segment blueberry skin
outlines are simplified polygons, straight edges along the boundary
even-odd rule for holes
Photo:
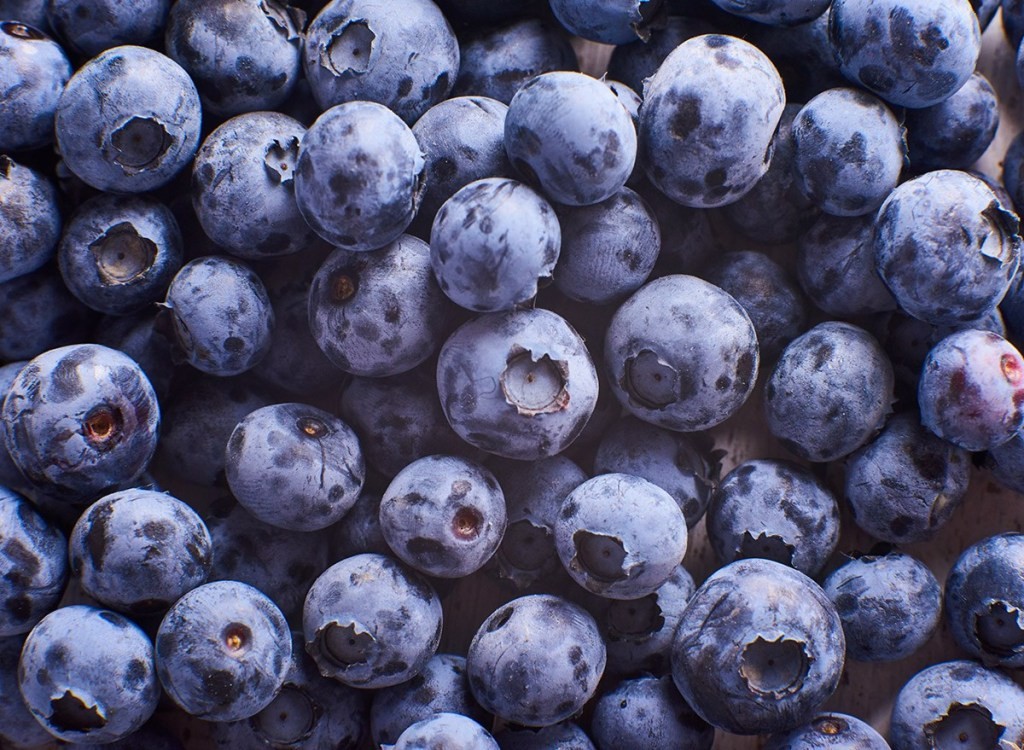
[[[993,478],[1002,486],[1017,492],[1024,492],[1024,438],[1019,431],[1007,442],[988,451],[985,456],[985,467],[989,469]]]
[[[73,72],[72,66],[60,45],[36,27],[14,20],[0,22],[0,87],[3,91],[4,108],[0,118],[0,152],[28,150],[45,146],[53,142],[53,124],[60,97]]]
[[[85,63],[69,80],[59,101],[55,118],[55,130],[57,145],[67,168],[82,181],[98,190],[133,193],[145,192],[167,184],[190,163],[200,143],[201,105],[195,85],[184,69],[168,57],[148,48],[128,45],[111,48]]]
[[[893,708],[889,737],[892,750],[927,750],[951,741],[975,747],[999,747],[1004,743],[1019,744],[1024,738],[1024,690],[1001,672],[988,669],[973,661],[955,660],[929,666],[913,676],[897,694]]]
[[[1005,209],[988,186],[970,174],[953,170],[938,170],[903,183],[891,193],[878,212],[875,228],[875,254],[878,272],[904,310],[915,317],[937,325],[961,322],[980,317],[1003,298],[1019,266],[1021,244],[1016,216]]]
[[[156,40],[165,25],[171,4],[170,0],[144,0],[140,2],[127,2],[119,0],[48,0],[46,16],[51,28],[68,46],[86,58],[92,57],[111,47],[127,44],[147,45]]]
[[[529,727],[549,726],[569,718],[582,708],[595,693],[606,664],[606,650],[593,617],[577,605],[551,594],[534,594],[517,598],[500,607],[483,622],[472,639],[467,655],[467,670],[473,695],[482,707],[502,719]]]
[[[725,564],[744,558],[764,558],[793,567],[808,576],[817,576],[835,550],[839,540],[840,524],[838,503],[831,492],[806,468],[784,460],[756,459],[742,463],[725,476],[713,494],[706,519],[708,536],[717,558]]]
[[[253,368],[268,353],[274,321],[274,312],[265,287],[257,274],[244,262],[222,254],[198,258],[184,265],[173,278],[168,288],[164,305],[171,311],[176,341],[187,362],[201,372],[219,376],[237,375]]]
[[[27,499],[8,489],[0,487],[0,548],[3,552],[0,558],[0,636],[7,637],[26,633],[49,612],[56,609],[63,595],[68,578],[67,542],[63,533],[44,519]]]
[[[429,750],[440,747],[452,750],[500,750],[499,746],[490,733],[477,722],[470,718],[457,713],[441,712],[412,724],[402,733],[394,744],[385,746],[394,750]]]
[[[29,359],[55,348],[87,341],[91,338],[96,315],[70,293],[55,263],[46,265],[37,270],[0,284],[0,358],[6,361]]]
[[[192,204],[205,234],[228,252],[240,258],[253,260],[299,252],[312,244],[316,236],[304,220],[296,202],[294,177],[300,144],[306,130],[297,120],[277,112],[251,112],[234,117],[219,126],[207,136],[197,154],[192,169]]]
[[[769,168],[772,139],[786,103],[782,79],[769,59],[753,45],[735,37],[712,34],[691,38],[678,46],[645,84],[639,131],[640,159],[651,182],[674,201],[690,207],[718,207],[735,201],[751,190]]]
[[[320,349],[337,368],[357,376],[376,377],[396,375],[409,371],[426,360],[437,350],[448,330],[450,305],[432,273],[430,249],[426,243],[410,235],[402,235],[377,250],[362,253],[338,247],[322,264],[310,286],[308,308],[310,330]]]
[[[63,229],[57,191],[49,178],[39,171],[22,165],[5,155],[0,155],[0,244],[5,248],[0,260],[0,284],[38,269],[54,256]]]
[[[661,246],[661,232],[656,217],[640,196],[629,188],[624,187],[607,199],[594,205],[574,207],[566,206],[557,209],[562,241],[557,265],[554,271],[555,284],[568,298],[597,305],[613,303],[634,292],[647,280],[654,268]]]
[[[578,71],[579,67],[576,55],[563,28],[542,19],[527,18],[495,28],[480,28],[469,34],[461,42],[461,63],[453,92],[457,96],[473,95],[490,97],[507,105],[519,89],[537,75],[557,71]]]
[[[970,479],[970,458],[967,452],[936,436],[923,426],[915,413],[901,413],[893,416],[879,434],[873,440],[851,455],[847,461],[844,491],[854,522],[872,536],[886,542],[908,544],[927,540],[946,522],[965,497]]]
[[[322,674],[355,688],[384,688],[405,682],[420,672],[437,650],[442,628],[441,603],[433,588],[421,575],[390,556],[365,553],[338,561],[320,575],[309,589],[303,609],[303,629],[307,652],[314,658]]]
[[[770,560],[752,559],[730,563],[712,574],[690,599],[675,634],[672,652],[672,676],[678,690],[698,715],[717,728],[737,734],[759,734],[789,730],[810,720],[837,688],[844,665],[845,642],[840,619],[830,600],[816,583],[798,571]],[[720,675],[718,680],[707,680],[707,674]]]
[[[295,531],[318,531],[340,520],[357,500],[365,478],[365,465],[358,436],[345,422],[324,410],[300,403],[282,403],[267,406],[250,413],[236,426],[227,442],[225,457],[226,476],[233,495],[256,518],[274,526]]]
[[[825,322],[814,327],[790,343],[781,356],[765,385],[765,411],[770,432],[790,451],[801,458],[816,462],[832,461],[847,455],[868,442],[883,425],[890,412],[894,397],[895,378],[891,364],[878,341],[864,329],[843,322]]]
[[[303,67],[314,96],[323,110],[353,100],[376,102],[385,105],[410,125],[431,107],[448,97],[459,71],[460,51],[453,30],[438,7],[428,0],[331,0],[308,25],[304,42]]]
[[[310,227],[331,244],[353,251],[367,251],[382,247],[396,240],[411,222],[418,208],[423,189],[424,159],[412,130],[397,116],[383,105],[359,100],[327,109],[303,135],[296,167],[295,194],[300,211]]]
[[[465,657],[452,654],[436,654],[425,665],[423,671],[405,683],[380,690],[374,693],[370,713],[370,723],[373,742],[379,745],[394,743],[408,727],[435,714],[442,713],[460,714],[481,724],[487,723],[488,716],[476,703],[469,690]]]
[[[752,4],[746,0],[714,0],[716,5],[728,12],[758,23],[780,26],[791,26],[811,21],[819,17],[828,10],[832,0],[761,0]]]
[[[4,724],[0,728],[0,741],[15,750],[29,749],[49,746],[55,739],[36,719],[24,702],[18,685],[17,668],[24,638],[19,636],[0,638],[0,713],[4,718]]]
[[[639,40],[646,41],[650,33],[648,26],[656,17],[662,6],[661,0],[599,0],[595,2],[582,2],[578,0],[551,0],[550,7],[557,20],[572,34],[592,41],[614,45],[625,44]]]
[[[26,704],[39,723],[57,738],[69,742],[100,744],[118,740],[140,728],[154,714],[160,695],[160,688],[154,668],[154,649],[149,637],[137,626],[119,614],[85,605],[70,605],[54,610],[36,625],[25,640],[18,667],[18,683]]]
[[[123,353],[92,343],[53,349],[34,358],[19,372],[3,403],[3,418],[7,425],[6,444],[13,460],[31,482],[78,497],[92,495],[114,485],[133,481],[145,470],[156,449],[160,412],[155,392],[139,366]]]
[[[458,578],[466,576],[482,567],[493,555],[501,542],[507,523],[504,495],[493,474],[478,462],[456,456],[433,455],[416,460],[397,474],[383,493],[379,511],[382,534],[396,556],[421,573],[441,578]]]
[[[800,111],[793,122],[794,162],[800,187],[807,196],[826,213],[841,216],[860,216],[874,213],[897,184],[905,161],[906,147],[903,128],[892,111],[877,97],[855,88],[838,88],[825,91],[811,99]]]
[[[574,206],[591,205],[608,199],[624,186],[633,170],[637,154],[637,132],[629,113],[605,83],[581,73],[555,71],[537,76],[521,87],[511,100],[505,122],[505,146],[511,164],[529,181],[537,184],[552,201]]]
[[[645,750],[649,748],[685,747],[694,750],[710,750],[715,736],[715,729],[698,717],[685,702],[673,684],[670,675],[660,677],[646,676],[623,680],[612,690],[603,694],[595,701],[591,732],[597,745],[602,748],[621,748],[625,750]]]
[[[301,43],[306,14],[282,2],[262,2],[256,0],[179,0],[172,5],[163,34],[167,53],[189,73],[199,91],[204,111],[216,117],[229,117],[246,112],[277,109],[291,93],[301,73]]]
[[[941,621],[942,588],[927,566],[912,556],[900,552],[892,551],[879,555],[869,554],[848,560],[828,575],[821,586],[835,605],[843,624],[848,658],[866,662],[888,662],[906,658],[925,645],[936,631]]]
[[[437,385],[442,408],[453,430],[471,445],[496,455],[523,460],[532,460],[560,453],[579,436],[593,412],[597,403],[598,379],[594,364],[581,337],[557,314],[538,308],[481,316],[460,326],[443,345],[437,363]]]
[[[770,736],[764,745],[764,750],[853,750],[889,750],[889,745],[885,740],[873,727],[856,717],[836,712],[826,712],[820,714],[809,722],[791,731]]]
[[[613,391],[622,405],[636,417],[667,429],[687,432],[706,429],[727,419],[747,400],[756,382],[759,360],[756,332],[749,316],[734,298],[720,288],[693,276],[668,275],[647,283],[624,302],[615,313],[605,335],[605,362]]]
[[[638,93],[643,92],[645,79],[650,78],[664,60],[679,44],[693,37],[714,32],[715,28],[712,24],[701,19],[673,14],[654,27],[648,29],[649,40],[636,39],[626,44],[617,45],[612,52],[608,65],[607,76],[610,80],[620,81]]]
[[[97,196],[80,205],[65,227],[58,249],[57,257],[61,274],[69,290],[85,305],[100,312],[116,315],[123,315],[139,311],[155,302],[162,301],[168,286],[182,265],[183,245],[180,229],[170,209],[155,199],[139,196],[118,196],[106,194]]]
[[[918,394],[922,423],[938,436],[970,451],[987,450],[1008,441],[1024,424],[1024,412],[1020,408],[1024,400],[1024,360],[1018,350],[1004,338],[989,331],[969,329],[954,333],[941,340],[929,353],[924,364],[918,386]]]
[[[924,109],[908,110],[905,121],[910,162],[915,170],[923,171],[941,169],[967,169],[981,157],[994,139],[1000,120],[998,99],[990,83],[982,74],[975,72],[960,89],[943,102]]]
[[[270,703],[283,685],[292,655],[292,640],[284,615],[268,597],[253,587],[237,581],[218,581],[205,584],[189,591],[172,606],[161,622],[155,639],[157,672],[166,694],[181,708],[189,714],[208,721],[236,721],[255,715]]]
[[[512,309],[536,296],[539,283],[551,276],[559,257],[562,232],[554,209],[544,198],[524,183],[512,179],[495,177],[475,181],[462,188],[443,204],[434,220],[430,235],[430,263],[439,286],[450,299],[462,307],[478,312],[498,312]]]
[[[961,0],[937,5],[927,0],[834,0],[829,10],[829,38],[843,73],[851,83],[863,86],[891,104],[913,108],[928,107],[947,99],[963,85],[974,71],[981,47],[979,22],[968,0]]]

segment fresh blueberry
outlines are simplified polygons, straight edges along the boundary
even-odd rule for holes
[[[13,750],[33,750],[37,748],[48,747],[55,738],[37,720],[26,705],[19,689],[17,671],[20,654],[25,638],[20,636],[13,637],[0,637],[0,714],[5,718],[0,728],[0,741]]]
[[[595,742],[599,748],[620,748],[624,750],[644,750],[648,748],[687,748],[691,750],[711,750],[716,731],[692,711],[680,695],[668,674],[662,677],[646,676],[623,680],[613,689],[600,696],[595,702],[591,730]]]
[[[881,735],[869,724],[853,716],[835,712],[826,712],[820,714],[807,723],[791,731],[770,736],[764,746],[764,750],[854,750],[889,750],[889,745]]]
[[[54,348],[85,342],[91,338],[96,315],[69,292],[60,274],[56,262],[0,284],[0,357],[5,361],[29,359]]]
[[[745,38],[764,52],[773,62],[782,77],[789,102],[805,103],[825,90],[848,85],[833,52],[828,29],[830,15],[826,12],[814,19],[798,25],[785,27],[760,24],[751,24]]]
[[[4,107],[0,117],[0,152],[17,151],[42,147],[52,143],[54,138],[53,125],[59,99],[72,74],[72,66],[60,45],[34,26],[15,20],[0,21],[0,87],[4,92]]]
[[[961,88],[945,101],[927,108],[908,110],[906,116],[907,140],[911,164],[914,169],[922,171],[940,169],[967,169],[979,159],[994,139],[1000,120],[998,99],[990,83],[982,74],[975,72]]]
[[[18,163],[6,155],[0,155],[0,245],[5,248],[0,260],[0,284],[36,270],[54,257],[62,229],[62,223],[57,191],[49,178],[43,173]]]
[[[47,19],[54,32],[67,43],[68,47],[80,53],[84,58],[92,57],[111,47],[127,44],[151,45],[163,30],[171,4],[170,0],[141,0],[137,2],[126,3],[120,0],[47,0]]]
[[[448,750],[500,750],[499,746],[490,733],[476,721],[459,713],[441,712],[413,723],[399,736],[394,745],[385,745],[391,750],[427,750],[442,747]]]
[[[539,728],[507,726],[494,735],[502,750],[595,750],[595,746],[585,732],[575,723],[569,720]]]
[[[714,32],[714,27],[709,23],[697,18],[673,14],[654,27],[648,28],[649,40],[636,39],[627,44],[617,45],[611,54],[607,74],[609,79],[621,82],[638,93],[644,91],[644,82],[654,74],[662,62],[679,44],[693,37]]]
[[[560,23],[573,35],[589,40],[612,45],[625,44],[639,40],[646,41],[650,34],[649,26],[657,26],[663,4],[662,0],[550,0],[551,10]]]

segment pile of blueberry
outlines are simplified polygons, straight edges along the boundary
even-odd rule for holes
[[[293,0],[0,0],[0,747],[51,747],[540,750],[711,748],[717,732],[764,736],[772,750],[1010,748],[1024,744],[1024,689],[1009,670],[1024,669],[1024,533],[999,533],[967,548],[944,581],[901,546],[931,540],[968,495],[972,464],[984,463],[1003,486],[1024,493],[1024,274],[1017,208],[1024,208],[1024,134],[1011,146],[1002,183],[970,169],[993,141],[1000,115],[994,88],[976,71],[982,33],[1001,5],[988,0]],[[915,655],[944,626],[962,657],[920,670],[896,694],[887,738],[832,701],[848,661],[888,663]],[[753,458],[726,471],[711,432],[753,403],[787,458]],[[573,44],[581,39],[613,46],[606,79],[580,73]],[[681,564],[699,530],[721,567],[699,582]],[[1024,1],[1001,0],[1009,43],[1024,37]],[[878,543],[860,554],[839,544],[845,524]]]

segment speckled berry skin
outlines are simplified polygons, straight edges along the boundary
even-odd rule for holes
[[[854,522],[874,537],[883,541],[902,544],[925,541],[947,522],[966,495],[970,477],[970,458],[967,451],[937,437],[922,425],[915,413],[902,413],[892,417],[876,438],[848,458],[846,469],[845,494]]]
[[[295,195],[295,169],[301,141],[306,130],[297,120],[278,112],[252,112],[237,116],[220,125],[207,136],[197,154],[192,169],[192,204],[205,234],[232,255],[245,259],[259,259],[299,252],[311,244],[316,236],[306,223],[299,211]]]
[[[477,722],[467,716],[450,712],[441,712],[416,722],[405,730],[393,745],[383,745],[389,750],[429,750],[440,747],[452,750],[500,750],[498,744],[487,730]]]
[[[307,650],[315,660],[322,674],[357,688],[384,688],[405,682],[420,672],[437,650],[442,628],[442,614],[440,599],[425,578],[393,557],[365,552],[337,562],[320,575],[309,589],[303,611],[303,629]]]
[[[983,747],[996,747],[1019,744],[1024,740],[1024,690],[1003,673],[986,668],[974,661],[956,660],[929,666],[913,676],[897,694],[893,708],[889,739],[892,750],[927,750],[951,741]]]
[[[749,316],[734,298],[718,287],[693,276],[668,275],[645,284],[619,307],[606,331],[604,357],[612,390],[623,406],[640,419],[668,429],[687,432],[706,429],[728,419],[747,399],[755,386],[759,361],[756,333]]]
[[[640,119],[640,159],[651,182],[671,199],[686,206],[709,208],[729,204],[749,192],[769,168],[771,154],[770,145],[785,105],[785,94],[780,76],[771,61],[753,45],[734,37],[713,34],[694,37],[682,43],[665,59],[655,74],[644,84],[644,103]]]
[[[396,240],[409,225],[417,211],[423,190],[425,162],[419,146],[410,128],[387,107],[373,102],[357,101],[334,106],[320,115],[303,136],[296,166],[295,193],[300,212],[316,233],[333,245],[353,251],[366,251],[382,247]]]
[[[435,217],[430,234],[430,263],[440,288],[456,304],[476,312],[496,312],[510,310],[536,296],[540,280],[549,279],[559,257],[561,234],[558,217],[549,202],[524,183],[512,179],[492,177],[473,182],[462,188],[443,204]]]
[[[165,692],[178,706],[191,715],[210,721],[236,721],[252,716],[265,708],[283,686],[292,655],[291,635],[283,614],[267,596],[249,585],[236,581],[216,581],[197,587],[180,598],[163,617],[155,639],[157,672]]]
[[[814,462],[832,461],[847,455],[868,442],[883,425],[892,408],[895,378],[891,364],[878,341],[864,329],[843,322],[825,322],[816,326],[790,343],[781,356],[765,385],[765,410],[769,429],[787,449],[799,457]]]
[[[91,337],[96,315],[69,292],[56,266],[53,262],[34,271],[0,284],[0,357],[7,361],[29,359],[54,348],[86,341]]]
[[[38,722],[25,703],[18,685],[17,667],[24,640],[23,636],[0,637],[0,713],[4,718],[4,722],[0,729],[0,741],[15,750],[30,750],[47,746],[54,741],[53,736]]]
[[[728,12],[759,23],[780,26],[791,26],[807,22],[817,18],[827,11],[832,0],[762,0],[752,3],[745,0],[714,0],[716,5]]]
[[[162,614],[181,596],[205,582],[211,570],[213,549],[209,531],[197,513],[183,502],[165,493],[144,489],[130,489],[107,495],[88,507],[73,527],[69,540],[69,557],[72,574],[78,578],[83,591],[105,606],[135,616]]]
[[[576,723],[568,720],[540,728],[507,726],[494,735],[502,750],[595,750],[595,746],[586,733]]]
[[[885,739],[869,724],[853,716],[835,712],[823,712],[807,723],[788,732],[775,734],[769,737],[764,746],[764,750],[849,750],[853,748],[860,750],[889,750],[889,746]]]
[[[226,477],[233,496],[255,517],[271,525],[295,531],[316,531],[327,527],[341,519],[358,498],[365,476],[365,465],[358,436],[344,421],[321,409],[300,403],[281,403],[261,408],[249,414],[235,428],[228,441],[225,455]]]
[[[65,41],[68,47],[80,53],[84,57],[92,57],[111,47],[126,44],[147,45],[155,41],[164,26],[171,4],[170,0],[143,0],[139,2],[127,2],[119,0],[54,0],[45,3],[47,20],[56,34]]]
[[[44,519],[27,499],[7,488],[0,488],[0,590],[0,637],[14,636],[26,633],[49,612],[58,607],[68,579],[67,544],[64,533]]]
[[[0,21],[0,88],[4,93],[4,108],[0,116],[0,152],[19,151],[41,147],[52,143],[54,118],[62,92],[72,74],[72,66],[61,46],[36,27],[13,20]]]
[[[864,91],[852,88],[837,88],[825,91],[813,98],[801,109],[793,123],[794,163],[800,187],[807,196],[826,213],[841,216],[856,216],[874,213],[897,184],[905,161],[906,147],[903,128],[895,115],[883,101]]]
[[[629,113],[613,93],[603,82],[581,73],[557,71],[539,75],[522,86],[511,100],[505,122],[505,147],[512,165],[527,181],[537,184],[545,194],[555,202],[574,206],[589,205],[608,199],[624,186],[634,167],[637,154],[637,132]]]
[[[39,171],[22,165],[5,155],[0,155],[0,243],[5,249],[0,261],[0,284],[38,269],[54,256],[62,230],[62,220],[57,191],[49,178]]]
[[[901,552],[891,551],[883,554],[870,554],[850,559],[829,574],[821,586],[834,604],[842,620],[847,647],[847,657],[858,661],[887,662],[906,658],[925,645],[936,631],[941,621],[942,589],[929,568],[916,558]]]
[[[605,44],[618,45],[647,39],[650,33],[648,26],[652,18],[656,16],[662,4],[661,0],[598,0],[594,2],[582,2],[578,0],[551,0],[550,7],[557,20],[573,35]]]
[[[935,345],[926,358],[918,385],[918,394],[922,423],[935,434],[967,450],[976,451],[987,450],[1008,441],[1024,424],[1024,360],[1018,350],[1004,338],[989,331],[970,329],[951,334]]]
[[[990,188],[976,176],[954,170],[938,170],[905,182],[891,193],[878,212],[875,228],[875,255],[878,272],[904,310],[913,316],[933,324],[951,324],[977,318],[999,303],[1006,293],[1020,262],[1021,242],[1017,217],[1004,208]]]
[[[335,250],[319,268],[310,286],[308,312],[310,330],[320,349],[337,368],[358,376],[383,377],[407,372],[430,357],[441,344],[448,329],[451,307],[432,273],[430,248],[425,242],[410,235],[401,235],[383,247],[369,252],[357,252],[341,248]]]
[[[224,254],[200,257],[184,265],[173,278],[168,288],[164,305],[171,311],[176,342],[187,362],[201,372],[219,376],[238,375],[254,367],[269,351],[274,314],[265,286],[257,274],[244,262]]]
[[[751,559],[728,564],[711,575],[691,598],[675,634],[672,653],[672,675],[677,688],[696,713],[715,727],[737,734],[757,734],[789,730],[810,720],[838,686],[844,664],[845,642],[840,619],[829,599],[815,582],[793,569],[770,560]],[[720,675],[718,680],[707,680],[707,674]]]
[[[624,750],[642,750],[655,747],[684,747],[693,750],[711,750],[716,731],[692,711],[679,694],[669,675],[659,677],[644,676],[623,680],[613,689],[603,694],[595,701],[591,732],[599,748],[620,748]]]
[[[724,477],[712,496],[706,520],[709,540],[720,562],[726,564],[738,559],[754,557],[768,559],[790,566],[811,577],[817,576],[838,545],[840,528],[839,508],[835,497],[808,469],[788,461],[773,459],[754,459],[742,463]]]
[[[472,445],[493,454],[525,461],[561,453],[581,432],[595,409],[598,391],[597,372],[583,341],[563,318],[554,313],[538,308],[480,316],[457,329],[440,350],[437,368],[437,383],[442,409],[455,432]]]
[[[432,106],[447,98],[455,81],[460,61],[459,46],[451,27],[437,6],[428,0],[331,0],[310,23],[306,31],[303,55],[303,66],[314,96],[322,109],[357,100],[377,102],[387,106],[410,125]]]
[[[62,277],[69,290],[85,305],[100,312],[121,315],[137,312],[163,299],[168,286],[182,265],[183,247],[181,232],[172,212],[166,205],[152,198],[137,196],[99,195],[81,204],[67,223],[58,248],[57,258]]]
[[[152,190],[166,184],[188,166],[200,143],[201,105],[195,85],[184,70],[170,58],[150,49],[131,45],[111,48],[80,67],[69,81],[59,101],[55,119],[57,145],[67,168],[88,185],[103,191],[137,193]]]
[[[843,73],[851,82],[861,85],[892,104],[912,108],[928,107],[945,100],[960,88],[974,72],[981,46],[979,21],[967,0],[956,0],[938,5],[926,0],[872,0],[865,2],[850,0],[834,0],[829,11],[829,38]]]
[[[964,85],[945,101],[927,108],[907,111],[906,121],[909,156],[912,165],[916,170],[955,169],[968,169],[980,158],[994,139],[1000,120],[998,99],[992,86],[982,74],[974,72]]]
[[[50,350],[33,359],[19,372],[3,403],[3,418],[7,425],[6,444],[12,458],[30,482],[77,497],[95,495],[107,487],[133,481],[145,470],[156,449],[160,412],[155,392],[139,366],[123,353],[95,344],[81,344]]]
[[[40,621],[26,638],[18,665],[18,682],[27,706],[40,724],[56,737],[64,741],[100,744],[120,739],[140,728],[155,711],[161,693],[154,667],[153,646],[148,636],[137,626],[119,614],[85,605],[70,605],[55,610]]]
[[[481,624],[470,644],[467,656],[467,667],[471,690],[482,707],[507,721],[530,727],[548,726],[569,718],[582,708],[595,693],[606,664],[606,651],[594,619],[582,608],[562,598],[547,594],[535,594],[517,598],[500,607]]]

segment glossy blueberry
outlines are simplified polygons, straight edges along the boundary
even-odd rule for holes
[[[695,750],[710,750],[715,736],[715,729],[697,716],[680,695],[668,674],[662,677],[646,676],[623,680],[612,690],[601,695],[595,702],[591,730],[595,742],[599,748],[620,748],[624,750],[644,750],[648,748],[686,747]]]
[[[505,720],[530,727],[548,726],[569,718],[582,708],[595,693],[606,663],[606,651],[594,618],[579,606],[554,595],[535,594],[517,598],[498,608],[481,624],[473,638],[467,654],[467,668],[472,694],[483,708]]]
[[[959,89],[973,73],[981,47],[979,22],[968,0],[959,0],[938,4],[925,0],[834,0],[829,11],[829,37],[843,73],[851,83],[863,86],[892,104],[913,108],[928,107],[945,100]]]
[[[36,625],[25,640],[18,667],[18,682],[26,704],[39,723],[56,737],[67,742],[106,743],[125,737],[143,725],[155,711],[161,693],[154,667],[154,650],[149,637],[137,626],[119,614],[85,605],[71,605],[54,610]]]
[[[501,542],[507,523],[504,495],[493,474],[479,463],[456,456],[431,455],[414,461],[396,475],[383,494],[379,511],[382,534],[396,556],[420,572],[432,576],[447,578],[463,577],[481,568],[493,555]]]
[[[713,207],[729,204],[746,194],[768,170],[771,157],[770,145],[785,106],[785,94],[780,76],[771,61],[753,45],[734,37],[713,34],[695,37],[681,43],[665,60],[645,85],[640,124],[640,157],[650,181],[671,199],[692,207]],[[737,112],[749,113],[739,118]]]
[[[499,746],[490,733],[476,721],[461,714],[449,712],[440,712],[416,722],[408,727],[398,738],[395,744],[383,746],[392,750],[429,750],[433,748],[441,747],[452,750],[499,750]]]
[[[0,357],[7,361],[29,359],[55,348],[87,341],[91,336],[96,315],[69,293],[55,263],[46,265],[35,271],[0,284]]]
[[[599,0],[592,2],[577,0],[551,0],[550,7],[556,18],[571,34],[593,41],[614,45],[625,44],[639,40],[646,41],[650,33],[649,26],[657,17],[662,8],[662,0]]]
[[[384,104],[410,125],[432,106],[447,98],[455,81],[460,61],[459,47],[453,31],[438,7],[430,0],[331,0],[308,25],[304,42],[303,65],[314,96],[322,109],[357,100]]]
[[[647,283],[620,306],[607,329],[604,356],[613,391],[620,402],[638,418],[671,430],[694,431],[708,428],[727,419],[748,399],[756,381],[759,359],[756,333],[750,318],[735,299],[718,287],[690,275],[669,275]]]
[[[1016,216],[1004,208],[987,184],[967,173],[953,170],[938,170],[903,183],[891,193],[878,212],[875,229],[875,254],[878,272],[904,310],[913,316],[934,324],[949,324],[977,318],[1000,302],[1019,266],[1021,244]]]
[[[828,30],[829,13],[825,12],[814,19],[797,25],[788,27],[751,24],[745,38],[759,48],[770,58],[782,77],[789,102],[805,103],[825,90],[849,85],[833,53]]]
[[[418,208],[424,185],[424,159],[415,137],[409,127],[388,108],[372,102],[358,101],[335,106],[323,113],[303,135],[296,165],[295,194],[299,209],[308,224],[323,238],[332,244],[353,251],[366,251],[382,247],[397,239],[411,222]]]
[[[1024,400],[1024,360],[1018,350],[1004,338],[989,331],[969,329],[954,333],[941,340],[929,353],[925,361],[918,386],[918,394],[922,423],[938,436],[969,451],[987,450],[1008,441],[1024,424],[1024,412],[1020,408]]]
[[[168,57],[148,48],[133,46],[120,46],[107,50],[80,67],[68,82],[58,104],[55,120],[57,145],[67,168],[85,183],[99,190],[136,193],[148,191],[165,185],[189,164],[199,145],[201,120],[200,100],[194,84],[184,69]]]
[[[550,278],[559,256],[562,235],[558,218],[550,204],[526,184],[512,179],[495,177],[475,181],[462,188],[443,204],[434,220],[430,235],[430,262],[439,286],[449,298],[462,307],[478,312],[497,312],[511,309],[533,298],[541,281]]]
[[[510,103],[505,122],[505,145],[511,163],[527,180],[538,185],[544,193],[554,201],[573,206],[589,205],[609,199],[623,186],[633,170],[637,154],[637,132],[629,113],[603,82],[580,73],[556,71],[539,75],[520,88]]]
[[[507,726],[494,735],[502,750],[595,750],[595,746],[585,732],[575,723],[569,720],[539,728]]]
[[[764,746],[765,750],[849,750],[853,748],[860,750],[889,750],[889,745],[881,735],[869,724],[853,716],[835,712],[823,712],[807,723],[788,732],[771,735]]]
[[[145,0],[128,3],[120,0],[47,0],[47,19],[52,29],[69,47],[87,58],[94,56],[111,47],[127,44],[149,45],[154,42],[163,29],[171,4],[170,0]]]
[[[317,663],[321,673],[353,687],[384,688],[405,682],[420,672],[437,650],[442,628],[441,602],[431,586],[420,574],[389,556],[366,553],[341,560],[330,567],[315,580],[306,597],[303,614],[303,629],[307,650]]]
[[[847,462],[844,492],[854,521],[874,538],[893,543],[913,543],[927,540],[947,521],[966,496],[970,475],[970,461],[967,452],[936,436],[923,426],[915,413],[902,413],[892,417],[876,438],[850,456]]]
[[[637,39],[627,44],[617,45],[612,52],[608,67],[608,78],[624,83],[638,93],[643,92],[645,79],[650,78],[664,60],[679,44],[693,37],[714,32],[714,27],[709,23],[697,18],[679,15],[671,15],[653,28],[648,28],[649,39],[645,40]]]
[[[301,140],[306,130],[298,121],[278,112],[252,112],[235,117],[222,124],[206,137],[196,156],[192,172],[192,204],[204,232],[215,242],[233,255],[247,259],[257,259],[294,253],[303,250],[314,241],[315,234],[305,222],[296,204],[294,175]]]
[[[830,573],[822,585],[842,619],[848,658],[859,661],[876,662],[894,661],[908,657],[926,644],[938,628],[941,619],[942,589],[929,568],[913,556],[890,550],[879,554],[869,554],[850,559]]]
[[[893,708],[889,737],[892,750],[921,750],[949,746],[982,749],[1018,744],[1024,739],[1024,690],[1003,673],[988,669],[973,661],[957,660],[932,665],[915,674],[897,694]]]
[[[235,721],[253,716],[269,705],[283,685],[292,655],[291,635],[283,614],[268,597],[249,585],[236,581],[216,581],[197,587],[178,599],[161,621],[155,641],[157,673],[165,691],[178,706],[190,714],[209,721]]]
[[[940,169],[967,169],[979,159],[994,139],[999,122],[999,103],[995,92],[988,80],[980,73],[974,72],[964,85],[945,101],[927,108],[907,111],[906,121],[909,156],[913,168],[920,171]]]
[[[55,739],[36,719],[22,698],[18,683],[17,668],[24,640],[22,636],[0,637],[0,714],[5,718],[0,728],[0,741],[14,750],[29,750],[48,746]]]
[[[27,150],[48,145],[54,140],[53,125],[59,99],[72,74],[72,66],[60,45],[34,26],[15,20],[0,21],[0,89],[4,94],[4,107],[0,117],[0,152]]]
[[[508,458],[531,460],[561,452],[580,434],[594,410],[597,401],[598,381],[594,364],[580,336],[559,315],[539,308],[480,316],[457,329],[442,347],[437,365],[437,385],[442,408],[455,433],[477,448]]]
[[[41,172],[18,163],[6,155],[0,155],[0,244],[5,248],[0,260],[0,284],[38,269],[54,256],[63,229],[57,191],[49,178]]]
[[[672,666],[673,680],[685,700],[703,720],[726,731],[743,735],[789,730],[812,719],[838,686],[844,663],[845,641],[839,616],[823,591],[810,579],[793,569],[770,560],[752,559],[730,563],[712,574],[694,594],[682,617],[673,641]],[[709,674],[719,675],[719,679],[707,680]]]
[[[765,385],[765,407],[769,430],[791,452],[803,459],[820,462],[841,458],[867,443],[883,425],[891,410],[895,380],[891,364],[878,341],[864,329],[843,322],[825,322],[814,327],[787,346]]]
[[[384,554],[392,554],[381,529],[379,512],[381,500],[381,493],[364,488],[356,502],[346,515],[328,531],[332,559],[341,559],[368,552]]]

